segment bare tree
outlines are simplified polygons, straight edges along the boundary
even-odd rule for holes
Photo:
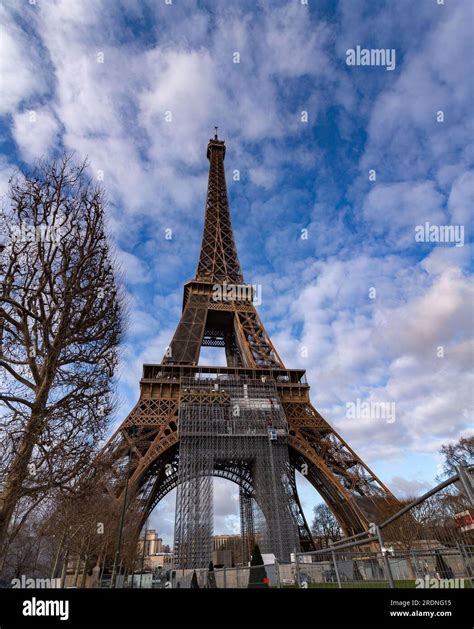
[[[332,512],[326,504],[319,504],[313,508],[314,516],[312,527],[312,531],[313,537],[316,543],[321,548],[327,548],[330,542],[334,542],[342,538],[342,531],[335,517]]]
[[[438,481],[454,476],[458,472],[457,468],[460,466],[469,466],[474,464],[474,436],[468,437],[461,437],[456,443],[443,444],[439,452],[445,458],[442,465],[443,471],[438,477]],[[443,512],[449,512],[449,517],[453,518],[456,513],[473,508],[468,497],[462,489],[460,482],[445,488],[439,495],[440,501],[443,507]]]
[[[98,562],[103,565],[108,554],[112,556],[116,534],[115,496],[109,494],[106,486],[96,474],[90,474],[87,478],[83,476],[77,486],[75,493],[71,495],[58,493],[51,502],[49,513],[43,520],[42,532],[45,537],[54,538],[54,559],[50,566],[49,575],[53,578],[61,577],[65,580],[68,564],[75,565],[73,585],[84,587],[87,576]]]
[[[8,206],[1,215],[6,236],[0,256],[2,280],[0,291],[0,399],[7,410],[0,418],[0,550],[4,545],[15,508],[21,503],[24,508],[55,490],[72,488],[76,479],[90,463],[96,443],[104,434],[113,405],[113,377],[123,325],[123,300],[117,289],[116,272],[104,229],[104,198],[102,190],[91,182],[86,175],[86,163],[76,167],[69,155],[56,162],[39,164],[30,174],[17,173],[11,180]]]
[[[456,474],[458,466],[466,466],[474,464],[474,436],[466,438],[462,437],[459,441],[453,444],[447,444],[441,446],[440,453],[444,456],[443,469],[443,476],[447,478]]]

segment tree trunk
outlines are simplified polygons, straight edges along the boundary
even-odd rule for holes
[[[51,579],[54,579],[56,574],[57,567],[59,562],[59,558],[62,551],[66,535],[66,529],[64,529],[60,540],[58,548],[56,553],[54,563],[51,572]]]
[[[84,557],[84,566],[81,581],[81,588],[84,589],[86,584],[87,571],[89,555],[90,544],[90,540],[88,540]]]
[[[41,431],[43,415],[42,409],[33,409],[29,420],[17,454],[13,463],[6,477],[5,486],[0,507],[0,549],[5,543],[9,526],[15,507],[20,496],[23,483],[28,474],[28,465],[30,461],[34,446]]]
[[[12,464],[6,476],[5,486],[0,507],[0,550],[3,546],[8,532],[8,528],[16,505],[21,496],[24,482],[28,475],[28,465],[31,460],[33,449],[44,427],[45,411],[56,367],[58,351],[53,348],[42,373],[40,382],[36,390],[36,398],[31,409],[31,414],[25,427],[24,433],[21,439],[20,446]]]
[[[78,587],[77,586],[80,564],[82,553],[83,544],[83,540],[81,540],[79,551],[77,558],[76,566],[74,576],[74,586]]]
[[[66,550],[65,555],[63,561],[62,571],[61,574],[60,587],[64,589],[65,585],[67,575],[67,571],[69,556],[69,552],[70,551]]]

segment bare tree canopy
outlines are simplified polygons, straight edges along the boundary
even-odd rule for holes
[[[92,452],[106,429],[113,402],[112,382],[123,325],[123,300],[117,289],[116,272],[104,229],[104,199],[102,190],[87,178],[85,163],[77,167],[70,156],[52,163],[41,162],[30,174],[17,173],[11,180],[8,205],[2,212],[2,230],[6,235],[0,257],[1,286],[0,307],[0,399],[5,410],[0,418],[0,547],[19,501],[36,501],[53,490],[69,488],[91,460]]]
[[[328,547],[330,542],[334,542],[342,538],[342,531],[333,513],[326,504],[319,504],[313,508],[314,517],[311,528],[314,540],[317,546],[324,548]]]
[[[462,437],[459,441],[453,444],[447,444],[441,446],[440,453],[444,456],[443,469],[443,476],[448,477],[452,476],[457,473],[456,467],[472,465],[474,462],[474,436],[466,438]]]

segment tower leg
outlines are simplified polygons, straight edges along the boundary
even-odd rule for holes
[[[252,496],[241,487],[239,489],[240,517],[241,523],[242,551],[242,561],[244,565],[250,561],[253,548],[255,544],[255,529]]]
[[[183,405],[179,415],[181,439],[179,454],[178,479],[176,506],[174,550],[174,567],[194,569],[207,567],[212,555],[213,515],[213,488],[214,452],[212,440],[208,429],[209,419],[209,407]]]

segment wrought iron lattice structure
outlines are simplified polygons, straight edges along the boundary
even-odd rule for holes
[[[113,490],[119,500],[124,488],[124,469],[130,469],[129,493],[135,500],[134,514],[139,513],[136,523],[137,535],[151,511],[167,492],[181,484],[179,503],[184,505],[178,513],[177,526],[179,545],[186,538],[184,516],[186,508],[198,509],[208,537],[208,502],[204,480],[191,479],[192,473],[209,474],[229,479],[238,484],[245,499],[252,501],[257,497],[258,474],[248,463],[229,451],[229,457],[211,457],[205,460],[190,454],[189,448],[179,449],[180,441],[198,411],[207,422],[218,409],[212,397],[201,398],[199,404],[189,405],[189,393],[184,385],[195,379],[228,380],[241,384],[266,379],[275,386],[278,403],[285,416],[288,429],[285,446],[289,453],[289,471],[281,485],[293,496],[288,502],[298,531],[301,550],[311,550],[313,545],[309,529],[299,502],[295,479],[296,470],[301,472],[318,491],[336,516],[345,533],[350,535],[366,530],[370,522],[377,522],[381,503],[397,500],[370,469],[311,404],[304,370],[286,368],[266,332],[253,303],[253,288],[244,283],[232,232],[224,171],[225,144],[216,135],[208,144],[207,154],[210,165],[203,240],[195,278],[185,284],[181,320],[160,364],[144,365],[139,401],[104,449],[101,456],[115,475]],[[227,366],[199,367],[200,348],[205,345],[225,348]],[[247,539],[255,534],[247,505],[243,516]],[[260,508],[268,520],[273,518],[271,507],[260,494]],[[189,507],[192,483],[203,502]],[[208,436],[213,444],[215,436]]]

